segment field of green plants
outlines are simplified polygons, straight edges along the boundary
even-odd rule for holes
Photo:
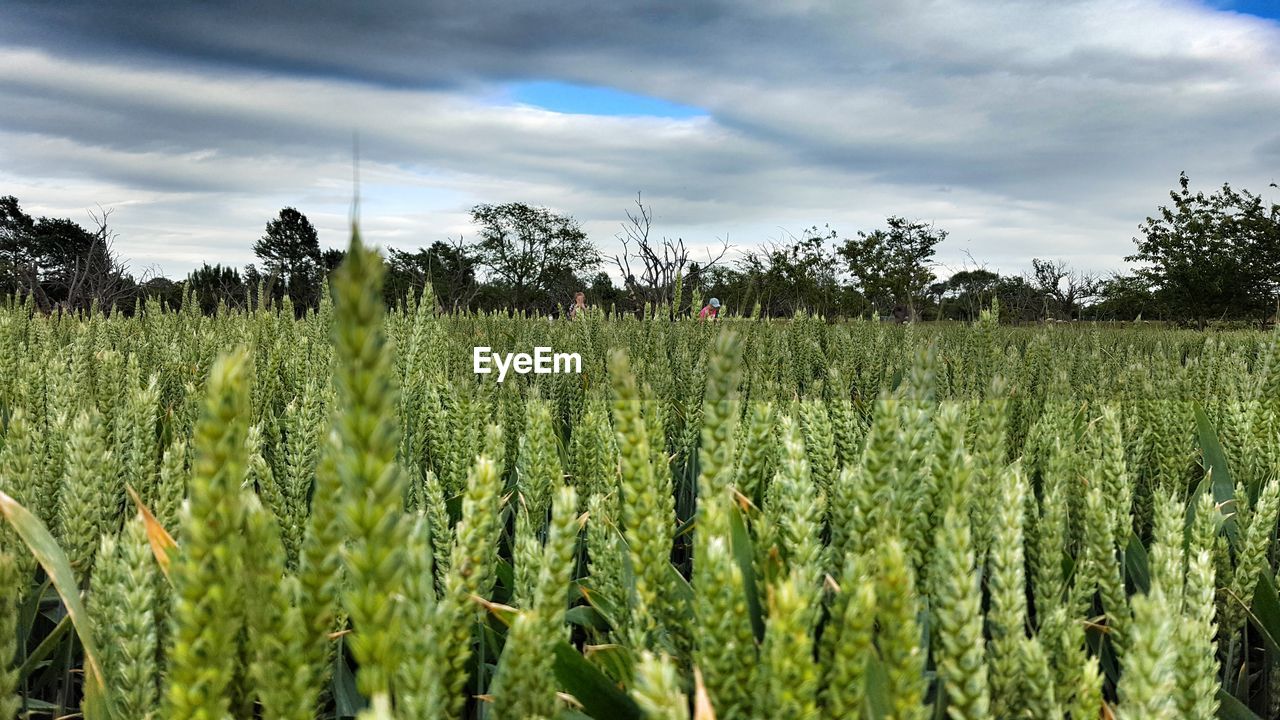
[[[1002,327],[990,311],[975,325],[832,324],[803,315],[784,321],[607,318],[597,312],[569,322],[481,315],[436,316],[430,299],[385,312],[377,256],[355,243],[324,304],[299,320],[288,306],[211,316],[146,307],[137,317],[44,317],[12,299],[0,312],[0,717],[173,718],[663,718],[1073,718],[1280,717],[1280,606],[1273,574],[1280,481],[1280,350],[1276,335],[1250,331],[1210,334],[1145,327]],[[473,345],[509,353],[541,345],[582,355],[581,375],[473,375]]]

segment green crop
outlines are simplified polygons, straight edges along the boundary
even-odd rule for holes
[[[1047,718],[1274,717],[1280,705],[1275,538],[1280,507],[1280,335],[1243,330],[1206,334],[1151,326],[1005,327],[990,310],[976,323],[896,326],[861,320],[723,318],[716,324],[588,314],[574,321],[437,311],[431,296],[384,307],[379,256],[355,240],[318,309],[295,316],[289,303],[213,314],[142,305],[137,316],[43,317],[15,298],[0,302],[0,531],[0,717],[175,718],[707,718]],[[581,375],[473,375],[470,349],[481,344],[506,353],[541,346],[582,354]]]

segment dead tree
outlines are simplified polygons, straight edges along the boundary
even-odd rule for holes
[[[643,205],[641,194],[637,193],[637,211],[626,211],[627,220],[617,238],[622,244],[622,252],[613,256],[612,261],[621,274],[626,291],[639,303],[652,303],[659,306],[668,304],[674,300],[676,279],[680,277],[682,283],[696,284],[702,275],[721,261],[731,247],[724,239],[718,253],[713,256],[711,248],[707,252],[707,261],[701,264],[689,262],[689,250],[682,238],[672,239],[663,235],[660,241],[651,238],[653,214],[651,206]]]
[[[1063,260],[1050,261],[1032,258],[1034,283],[1043,295],[1045,315],[1046,319],[1052,314],[1050,306],[1056,306],[1057,313],[1066,317],[1060,319],[1072,319],[1076,318],[1082,304],[1097,296],[1100,288],[1100,282],[1095,275],[1074,270]]]
[[[109,315],[121,301],[132,299],[137,286],[134,280],[128,273],[128,266],[111,247],[117,235],[109,229],[108,220],[112,211],[99,208],[99,212],[89,211],[89,215],[96,226],[92,241],[83,254],[75,258],[65,277],[66,303],[70,309],[87,311],[96,306],[101,311]]]
[[[26,295],[31,297],[35,309],[44,315],[50,315],[54,309],[54,304],[48,296],[40,282],[39,276],[35,263],[27,263],[21,266],[15,266],[14,275],[19,297]]]

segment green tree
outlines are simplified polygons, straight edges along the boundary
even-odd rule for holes
[[[1088,316],[1093,319],[1130,321],[1143,317],[1149,319],[1161,319],[1160,308],[1146,281],[1134,275],[1117,274],[1100,282],[1098,290],[1098,301],[1089,307]]]
[[[803,231],[800,237],[791,236],[789,241],[767,243],[755,251],[746,253],[737,263],[740,271],[747,276],[750,286],[756,290],[753,300],[760,303],[762,312],[769,315],[790,315],[801,309],[825,314],[841,310],[835,306],[840,302],[841,290],[837,272],[838,264],[831,246],[838,238],[836,231],[827,226],[820,229],[815,225]]]
[[[338,248],[329,248],[322,251],[320,264],[326,273],[332,274],[341,264],[346,259],[346,251]]]
[[[588,303],[606,310],[613,309],[620,312],[625,310],[627,305],[625,292],[614,284],[608,273],[601,271],[592,276],[587,293]]]
[[[1001,278],[997,273],[981,268],[963,270],[954,274],[945,281],[938,284],[940,308],[948,300],[955,319],[976,320],[982,310],[990,306],[991,300],[995,297],[996,287]]]
[[[96,235],[70,219],[41,217],[35,226],[31,238],[31,253],[36,262],[42,283],[51,299],[57,302],[67,301],[79,277],[89,270],[95,270],[108,263],[106,244]]]
[[[1266,204],[1261,197],[1246,190],[1234,191],[1227,183],[1213,195],[1190,191],[1188,176],[1180,174],[1178,190],[1170,191],[1172,206],[1161,206],[1156,217],[1148,217],[1140,227],[1142,238],[1133,238],[1138,250],[1126,260],[1145,264],[1134,274],[1151,288],[1156,299],[1175,318],[1202,322],[1214,318],[1260,318],[1274,312],[1280,283],[1280,204]]]
[[[156,276],[148,279],[139,285],[139,291],[148,303],[162,303],[171,310],[175,310],[181,308],[183,288],[181,284],[162,276]]]
[[[859,232],[857,238],[846,239],[837,252],[844,260],[860,291],[879,310],[886,310],[901,305],[913,317],[924,300],[926,291],[933,278],[930,262],[935,252],[935,246],[947,237],[947,232],[928,224],[908,221],[900,217],[890,217],[886,220],[889,229],[878,229],[870,233]]]
[[[476,275],[477,257],[460,240],[449,243],[437,241],[428,248],[411,253],[393,249],[389,250],[387,261],[388,270],[383,290],[389,301],[397,301],[409,295],[417,295],[429,284],[441,307],[451,311],[455,311],[469,308],[480,288]]]
[[[253,249],[256,256],[262,260],[268,275],[280,279],[296,308],[302,309],[313,306],[318,302],[321,276],[320,271],[322,259],[317,232],[306,216],[294,208],[286,207],[280,211],[278,217],[268,222],[264,236],[255,243]]]
[[[700,275],[702,281],[700,287],[703,298],[715,297],[720,299],[725,306],[737,309],[744,314],[753,311],[759,296],[759,289],[756,284],[758,277],[752,274],[749,269],[743,267],[744,258],[735,262],[734,266],[724,265],[717,265],[704,271]]]
[[[8,196],[0,198],[0,291],[30,293],[41,310],[50,311],[55,305],[83,311],[94,304],[106,311],[131,306],[137,285],[111,247],[114,236],[108,227],[109,210],[89,213],[98,226],[92,231],[69,219],[44,217],[34,220],[22,210],[16,198]]]
[[[21,274],[31,263],[30,251],[35,225],[33,218],[21,210],[18,200],[13,196],[0,197],[0,292],[7,294],[19,291],[22,287]]]
[[[999,302],[1000,320],[1013,322],[1032,321],[1043,318],[1043,296],[1038,288],[1021,275],[1001,276],[994,286],[994,293]]]
[[[563,313],[572,302],[577,292],[585,292],[588,284],[572,268],[563,265],[554,266],[544,275],[545,281],[544,286],[547,299],[551,306],[550,313],[557,315]]]
[[[511,308],[549,310],[569,300],[553,295],[561,291],[566,272],[576,276],[594,269],[600,264],[600,254],[575,219],[541,207],[533,207],[523,203],[510,203],[501,205],[477,205],[472,210],[472,220],[479,227],[480,239],[477,245],[478,262],[489,271],[492,279],[508,293]]]
[[[190,273],[186,281],[187,289],[204,314],[212,314],[221,302],[232,308],[245,308],[248,298],[248,289],[239,272],[233,267],[218,265],[211,266],[206,263]]]
[[[260,308],[264,300],[261,296],[265,290],[267,301],[272,297],[272,291],[271,278],[263,274],[253,263],[245,265],[241,274],[245,289],[245,298],[246,306],[251,309]]]

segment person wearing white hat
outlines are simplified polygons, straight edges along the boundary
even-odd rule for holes
[[[707,320],[709,318],[712,320],[718,319],[718,314],[721,304],[717,298],[711,298],[707,306],[702,309],[699,315],[699,321]]]

